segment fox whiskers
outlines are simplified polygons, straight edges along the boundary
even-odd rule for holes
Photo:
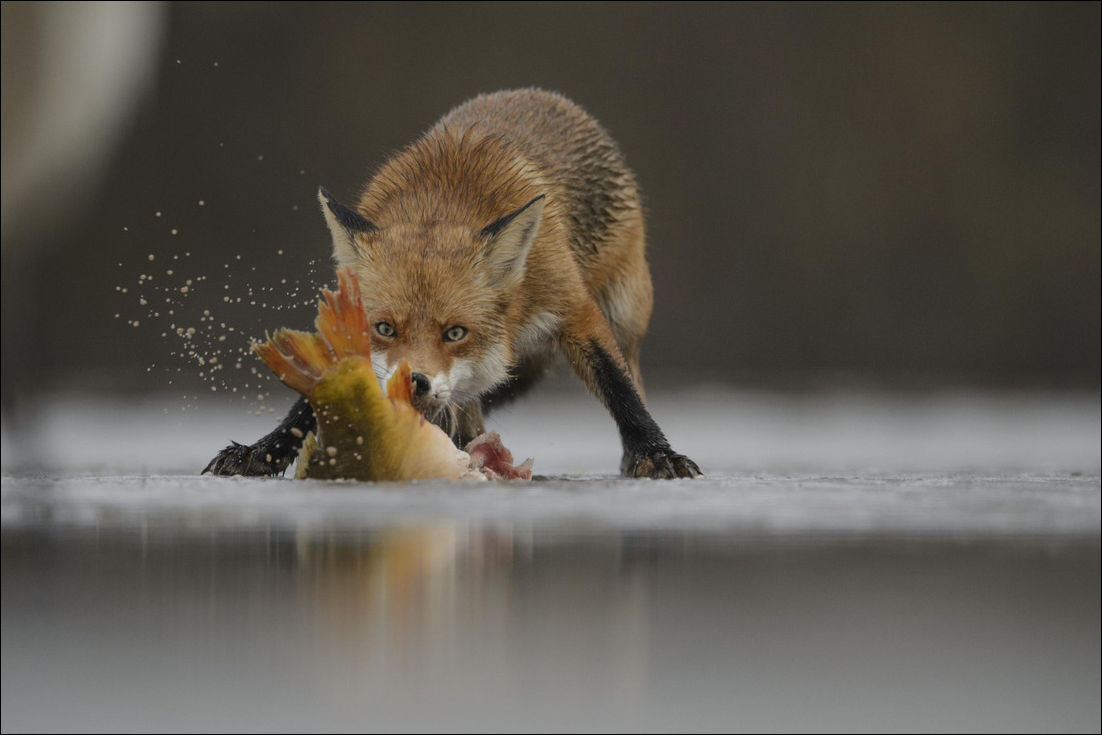
[[[452,403],[448,402],[437,406],[430,416],[426,416],[430,421],[440,427],[448,436],[454,440],[458,431],[459,423],[456,408]]]

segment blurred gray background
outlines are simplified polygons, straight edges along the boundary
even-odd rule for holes
[[[1100,371],[1100,4],[866,5],[524,4],[312,4],[289,3],[47,6],[3,4],[4,254],[3,366],[5,402],[57,389],[149,391],[205,385],[168,325],[197,326],[204,309],[237,327],[214,350],[240,348],[265,329],[309,324],[312,288],[330,280],[328,235],[314,198],[319,183],[350,202],[376,166],[455,105],[480,92],[532,85],[560,91],[587,108],[614,134],[639,178],[646,200],[657,305],[642,360],[648,382],[811,385],[854,380],[877,384],[1098,388]],[[161,288],[196,279],[185,298],[174,292],[175,317],[155,316],[145,273]],[[257,306],[223,302],[252,288]]]

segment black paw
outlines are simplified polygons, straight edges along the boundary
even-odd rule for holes
[[[696,463],[687,457],[669,450],[658,450],[647,454],[625,455],[621,468],[621,472],[625,477],[663,479],[688,478],[704,477]]]
[[[253,476],[263,476],[282,475],[290,464],[295,455],[277,456],[260,444],[250,446],[232,442],[209,462],[201,474],[210,473],[214,475],[230,476],[234,475]]]

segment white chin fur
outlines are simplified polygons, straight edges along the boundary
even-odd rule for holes
[[[504,351],[501,347],[491,347],[480,360],[457,360],[453,362],[451,373],[451,383],[453,392],[459,392],[467,396],[480,396],[508,378],[508,366],[505,358]]]

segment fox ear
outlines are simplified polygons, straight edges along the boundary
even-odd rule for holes
[[[355,264],[360,249],[356,243],[356,234],[375,232],[377,227],[361,215],[338,202],[324,187],[319,187],[318,197],[323,213],[332,236],[334,249],[334,258],[341,267]]]
[[[503,287],[511,287],[519,284],[524,275],[526,259],[540,227],[545,200],[545,196],[539,195],[517,210],[495,221],[481,230],[479,234],[487,240],[483,250],[484,262],[488,264],[491,275],[495,285]]]

